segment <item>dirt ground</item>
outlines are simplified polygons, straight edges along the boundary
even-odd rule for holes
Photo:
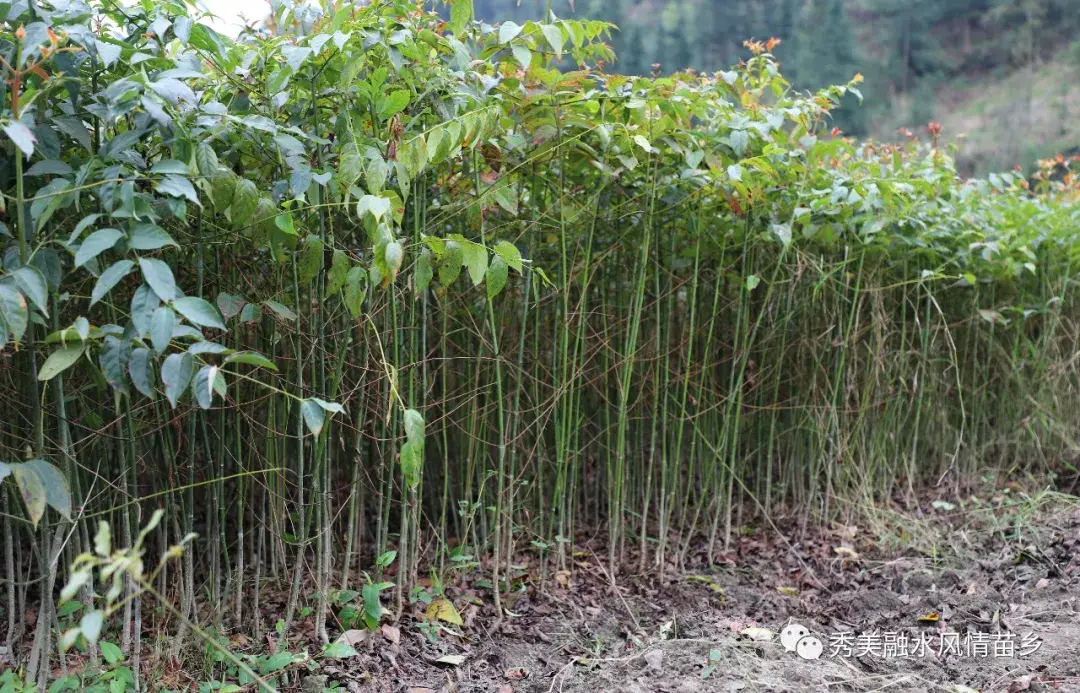
[[[511,615],[497,626],[490,605],[475,605],[477,591],[466,584],[446,590],[465,618],[462,626],[448,626],[433,640],[405,619],[356,644],[362,655],[324,669],[304,682],[305,691],[334,686],[350,691],[530,693],[620,691],[625,693],[724,691],[1080,691],[1080,507],[1074,498],[1051,494],[1006,494],[957,506],[941,502],[910,511],[879,511],[880,518],[860,526],[841,525],[799,535],[797,525],[744,530],[711,569],[706,564],[704,549],[691,553],[681,573],[670,566],[667,584],[658,583],[655,573],[621,576],[613,589],[605,571],[602,548],[584,539],[575,553],[573,571],[526,582],[508,600]],[[824,651],[819,659],[804,659],[781,644],[780,631],[795,622],[819,637]]]

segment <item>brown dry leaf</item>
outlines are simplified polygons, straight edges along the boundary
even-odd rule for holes
[[[339,637],[337,641],[353,647],[366,641],[369,636],[367,631],[355,629],[351,629],[343,632]]]
[[[520,680],[527,677],[528,673],[525,669],[518,667],[520,668],[512,668],[505,670],[504,677],[508,680]]]
[[[833,548],[834,552],[846,559],[853,560],[859,560],[859,554],[852,548],[844,546],[838,546]]]
[[[567,570],[561,570],[556,572],[555,577],[556,581],[564,588],[569,588],[570,580],[570,572]]]
[[[381,625],[381,632],[384,637],[395,645],[400,644],[400,628],[387,624]]]
[[[432,602],[428,607],[425,614],[428,621],[440,620],[454,625],[463,626],[463,621],[461,616],[450,600],[440,598]]]
[[[1036,583],[1034,589],[1038,590],[1046,588],[1050,585],[1050,580],[1046,578],[1040,578]]]

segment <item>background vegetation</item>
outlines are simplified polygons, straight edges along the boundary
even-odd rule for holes
[[[866,102],[860,107],[851,99],[836,117],[837,125],[850,134],[890,141],[899,127],[917,129],[932,121],[942,121],[951,137],[962,133],[970,137],[957,157],[961,171],[967,175],[1009,169],[1018,164],[1030,171],[1037,159],[1080,146],[1080,134],[1073,128],[1078,98],[1075,70],[1080,63],[1080,2],[1069,0],[580,0],[553,3],[556,14],[609,20],[621,27],[611,40],[618,59],[609,69],[627,74],[649,74],[657,62],[664,73],[690,68],[707,71],[727,69],[744,56],[742,43],[747,37],[783,39],[775,51],[785,76],[800,88],[813,89],[845,82],[858,72],[866,76]],[[477,14],[487,20],[541,18],[547,6],[541,0],[476,0]]]
[[[455,0],[446,21],[410,2],[336,6],[321,14],[282,6],[266,37],[234,42],[205,27],[180,3],[147,1],[130,8],[72,3],[3,5],[3,273],[0,277],[2,457],[5,644],[24,677],[43,686],[59,663],[127,661],[124,685],[145,686],[143,667],[178,659],[242,681],[288,667],[298,619],[312,617],[305,639],[329,658],[345,654],[330,635],[340,628],[374,628],[426,604],[428,633],[458,617],[442,587],[478,572],[493,619],[513,618],[501,601],[527,577],[567,569],[573,542],[585,531],[604,537],[608,574],[677,572],[697,545],[712,563],[741,525],[796,513],[812,522],[849,518],[879,502],[918,503],[917,488],[931,482],[958,495],[977,477],[1075,473],[1077,192],[1066,157],[1044,161],[1031,180],[1010,174],[963,180],[934,128],[924,143],[860,144],[836,136],[832,115],[845,100],[860,98],[858,78],[814,92],[792,88],[778,70],[774,43],[748,43],[741,66],[712,75],[626,77],[596,69],[612,62],[609,24],[591,19],[480,23],[469,0]],[[264,632],[273,627],[278,651],[240,660],[215,638],[226,632]],[[188,649],[195,634],[213,643],[212,657]]]

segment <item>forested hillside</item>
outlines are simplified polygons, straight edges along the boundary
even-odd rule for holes
[[[777,37],[783,41],[775,50],[785,75],[799,88],[813,89],[844,82],[857,73],[865,75],[866,104],[859,108],[850,98],[834,119],[847,134],[891,138],[899,127],[915,128],[936,119],[959,129],[945,135],[980,135],[979,141],[965,144],[958,163],[969,173],[1011,168],[1016,163],[1030,168],[1036,159],[1080,143],[1070,123],[1070,110],[1080,93],[1073,93],[1074,65],[1080,61],[1080,47],[1073,43],[1080,33],[1080,0],[579,0],[575,2],[534,0],[476,0],[477,14],[484,18],[539,19],[549,9],[557,15],[602,18],[621,27],[611,40],[619,60],[608,68],[625,74],[650,74],[656,63],[664,73],[690,68],[709,71],[727,70],[745,55],[744,39]],[[1031,77],[1045,68],[1050,74],[1046,80]],[[996,101],[987,99],[987,92],[998,92]],[[1055,122],[1044,124],[1043,114]]]

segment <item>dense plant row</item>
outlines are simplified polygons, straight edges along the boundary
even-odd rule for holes
[[[607,23],[559,20],[490,26],[473,20],[469,0],[454,1],[449,23],[407,1],[341,7],[318,18],[279,9],[275,36],[233,43],[172,2],[92,6],[77,2],[9,6],[0,37],[4,81],[0,178],[6,242],[0,288],[3,397],[4,521],[6,639],[31,679],[44,680],[59,645],[92,651],[100,634],[113,627],[138,681],[143,629],[176,628],[171,654],[179,654],[190,627],[261,629],[267,580],[289,594],[277,631],[286,640],[298,615],[311,613],[318,636],[329,640],[329,611],[360,595],[367,626],[383,618],[380,590],[391,589],[389,617],[399,617],[419,598],[418,575],[430,567],[439,586],[482,568],[496,614],[526,561],[564,568],[578,531],[602,530],[611,571],[679,569],[704,537],[711,562],[741,523],[795,510],[821,520],[858,513],[861,504],[905,497],[928,480],[960,492],[969,475],[1060,469],[1076,432],[1076,190],[1066,161],[1049,162],[1032,184],[1012,174],[965,182],[939,146],[858,144],[830,135],[830,112],[859,82],[806,95],[789,89],[765,45],[751,43],[749,61],[726,73],[648,79],[608,75],[591,67],[610,58]],[[185,540],[197,547],[143,579],[134,553],[116,553],[105,601],[95,600],[91,571],[118,546],[145,546],[154,557]],[[147,613],[134,593],[150,589],[172,607]],[[32,633],[21,615],[35,602],[41,607]],[[65,583],[67,606],[51,606]]]

